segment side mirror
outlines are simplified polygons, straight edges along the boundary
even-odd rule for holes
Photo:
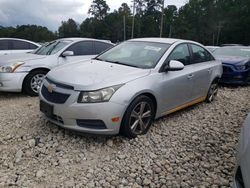
[[[64,51],[61,56],[64,57],[70,56],[74,56],[74,52],[72,51]]]
[[[179,71],[184,69],[184,64],[179,61],[173,60],[171,60],[167,66],[166,64],[165,70],[168,71]]]

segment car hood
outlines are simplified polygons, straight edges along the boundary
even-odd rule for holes
[[[227,64],[240,65],[244,65],[250,61],[250,58],[245,57],[231,56],[215,56],[216,59],[221,61],[222,63]]]
[[[18,62],[25,62],[38,59],[42,59],[48,57],[45,55],[38,55],[30,53],[15,53],[17,54],[12,54],[4,55],[0,56],[0,66],[6,65]]]
[[[93,61],[88,61],[75,63],[68,65],[58,67],[49,72],[47,75],[48,78],[56,82],[68,85],[73,86],[75,90],[94,90],[120,84],[123,84],[136,79],[147,75],[150,73],[150,69],[143,69],[131,67],[123,65],[116,64],[95,60],[91,60]]]

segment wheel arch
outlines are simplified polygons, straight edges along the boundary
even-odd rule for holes
[[[122,116],[121,123],[119,130],[119,134],[120,134],[122,130],[121,128],[124,121],[125,116],[127,112],[128,108],[130,105],[137,97],[142,96],[146,96],[150,98],[154,104],[155,112],[154,116],[156,116],[157,112],[157,104],[158,106],[157,100],[155,96],[152,92],[148,91],[142,91],[138,93],[133,96],[129,102]]]
[[[37,67],[39,68],[35,68],[29,71],[29,72],[25,77],[23,80],[22,87],[22,91],[24,88],[24,84],[29,74],[35,71],[40,70],[48,72],[50,71],[50,69],[45,67]]]

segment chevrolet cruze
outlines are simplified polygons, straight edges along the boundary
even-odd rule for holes
[[[217,93],[218,89],[217,85],[222,73],[222,63],[214,59],[213,55],[200,44],[195,42],[176,39],[152,38],[143,38],[141,39],[133,39],[122,43],[112,48],[93,59],[83,63],[76,63],[69,65],[58,67],[49,72],[44,81],[40,93],[40,109],[47,117],[52,122],[62,127],[77,131],[96,134],[116,134],[120,133],[130,138],[146,133],[155,119],[168,114],[203,101],[212,102]]]

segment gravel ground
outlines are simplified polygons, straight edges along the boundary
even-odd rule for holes
[[[10,186],[25,187],[139,187],[229,187],[231,183],[234,169],[237,144],[240,128],[247,114],[250,110],[250,87],[228,88],[221,87],[217,100],[210,104],[202,103],[178,112],[156,121],[147,134],[132,140],[117,136],[113,137],[105,137],[85,135],[80,135],[60,128],[50,123],[38,112],[38,99],[19,94],[0,94],[0,187]]]

